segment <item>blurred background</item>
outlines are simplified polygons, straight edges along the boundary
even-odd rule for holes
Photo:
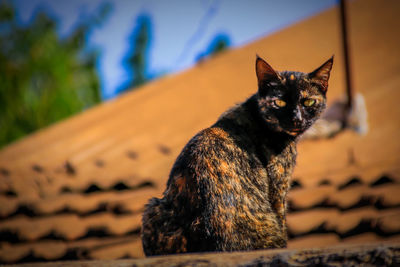
[[[40,0],[1,0],[0,5],[0,106],[0,147],[36,130],[90,107],[102,101],[106,101],[128,90],[133,90],[139,86],[165,75],[183,71],[209,56],[230,48],[240,46],[277,31],[300,20],[326,9],[335,4],[335,0],[281,1],[253,1],[203,0],[183,1],[179,0],[167,1],[128,1],[78,0],[62,1]]]

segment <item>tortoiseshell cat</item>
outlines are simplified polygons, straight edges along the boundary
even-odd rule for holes
[[[309,128],[325,108],[328,82],[333,62],[333,57],[309,74],[298,72],[277,72],[261,58],[256,58],[256,72],[258,80],[258,92],[245,101],[222,114],[215,124],[195,135],[183,149],[172,168],[163,199],[153,198],[147,205],[143,216],[142,239],[145,255],[152,255],[208,251],[227,251],[285,247],[287,242],[286,215],[286,198],[296,157],[296,141],[299,135]]]

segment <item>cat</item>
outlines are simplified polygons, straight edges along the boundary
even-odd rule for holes
[[[162,199],[152,198],[146,206],[143,214],[141,235],[144,252],[147,256],[191,252],[248,250],[286,247],[287,241],[286,212],[286,198],[290,185],[290,180],[296,160],[296,142],[299,136],[314,123],[326,106],[326,95],[330,73],[333,63],[333,56],[311,73],[292,72],[288,71],[277,72],[265,61],[257,55],[256,62],[256,74],[258,82],[258,91],[244,102],[223,113],[214,125],[201,131],[190,140],[177,158],[173,166]]]

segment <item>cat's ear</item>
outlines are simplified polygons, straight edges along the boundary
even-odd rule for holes
[[[261,86],[267,82],[275,80],[279,80],[279,76],[276,72],[267,62],[257,55],[256,56],[256,71],[258,82],[259,89]]]
[[[334,56],[333,56],[329,59],[323,64],[315,70],[313,72],[309,73],[309,77],[312,81],[317,83],[321,85],[322,87],[322,91],[325,93],[327,91],[328,85],[328,81],[330,76],[330,72],[332,68]]]

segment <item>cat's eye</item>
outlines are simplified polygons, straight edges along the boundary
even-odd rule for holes
[[[280,99],[276,99],[274,102],[276,106],[281,107],[285,107],[286,106],[286,102]]]
[[[309,107],[313,106],[316,102],[316,100],[314,99],[306,99],[304,102],[304,106]]]

